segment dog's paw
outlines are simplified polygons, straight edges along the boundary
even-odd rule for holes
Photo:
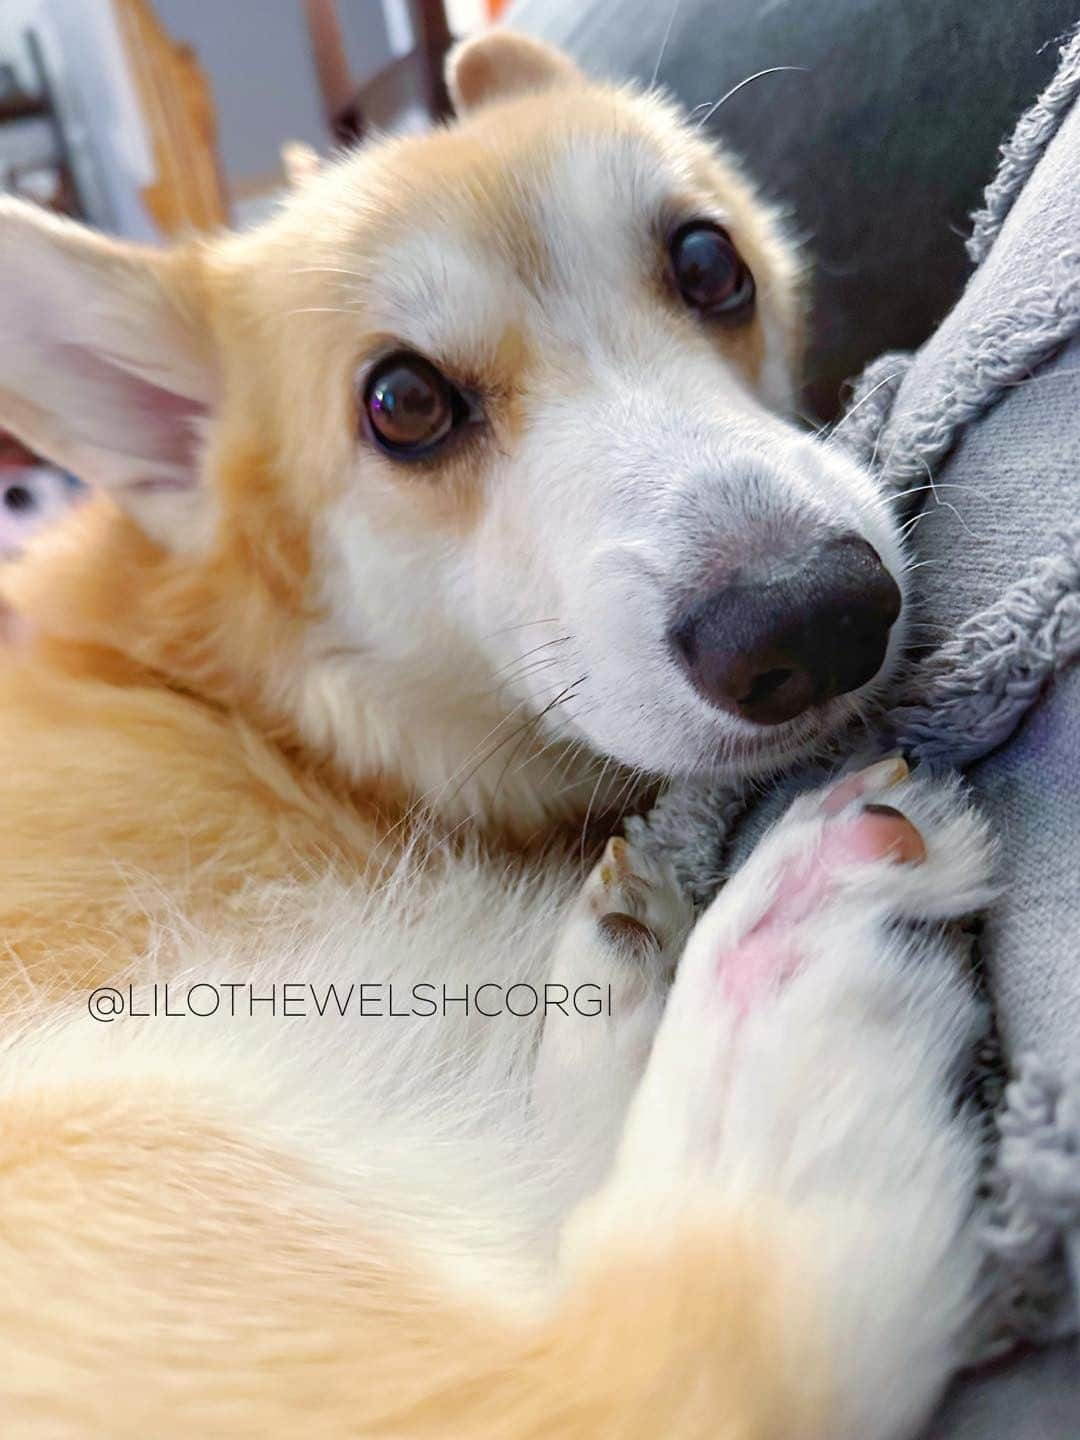
[[[693,922],[693,904],[682,890],[669,863],[624,838],[612,838],[567,912],[554,954],[550,981],[572,989],[581,982],[599,985],[609,997],[608,1012],[615,1027],[644,1023],[639,1012],[649,1011],[648,1029],[657,1023],[675,966]]]
[[[926,853],[920,864],[868,875],[862,882],[872,894],[876,883],[881,885],[883,902],[894,917],[921,922],[951,921],[967,916],[986,906],[996,893],[994,874],[998,847],[987,819],[975,809],[960,781],[910,779],[889,792],[885,808],[896,810],[920,833]],[[857,888],[861,880],[856,874],[852,883]],[[850,808],[840,814],[852,814]]]
[[[679,884],[670,863],[622,837],[613,837],[586,881],[579,902],[579,916],[594,928],[596,943],[602,948],[610,947],[631,958],[655,964],[669,974],[673,970],[694,918],[693,905]]]
[[[603,1015],[588,1021],[557,1008],[547,1010],[534,1076],[534,1101],[545,1125],[578,1147],[589,1141],[595,1156],[602,1156],[618,1134],[625,1109],[645,1067],[669,992],[670,980],[693,920],[693,907],[666,861],[630,840],[614,837],[587,878],[566,916],[553,959],[549,988],[563,986],[569,994],[581,983],[597,987],[606,998]]]
[[[852,942],[853,933],[892,919],[940,921],[970,913],[990,898],[993,849],[986,824],[970,806],[957,784],[912,781],[902,760],[885,761],[797,800],[733,878],[693,932],[686,961],[730,1001],[736,1013],[745,1014],[761,997],[777,990],[816,955]]]
[[[993,850],[985,823],[973,812],[959,786],[911,780],[902,761],[888,761],[797,800],[714,901],[690,934],[619,1153],[623,1173],[707,1174],[782,1188],[781,1177],[811,1172],[823,1154],[844,1173],[894,1185],[889,1145],[877,1142],[890,1107],[897,1132],[929,1133],[945,1073],[972,1033],[973,998],[959,971],[956,948],[937,922],[967,913],[988,899]],[[914,928],[898,921],[930,921]]]

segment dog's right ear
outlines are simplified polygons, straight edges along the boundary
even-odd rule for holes
[[[206,536],[212,501],[199,483],[198,464],[204,430],[215,396],[214,347],[205,315],[195,252],[161,251],[119,243],[17,201],[0,199],[0,421],[33,450],[82,479],[106,489],[154,539],[170,548],[193,548]]]
[[[449,54],[447,61],[447,83],[456,114],[461,115],[483,104],[516,96],[585,83],[582,73],[566,55],[547,44],[510,31],[494,29],[458,44]]]

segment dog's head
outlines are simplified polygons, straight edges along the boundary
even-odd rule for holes
[[[157,254],[115,244],[13,207],[0,211],[0,417],[67,468],[106,488],[177,568],[221,573],[227,555],[232,585],[264,590],[289,614],[290,656],[261,658],[300,734],[362,771],[424,715],[479,738],[511,714],[527,717],[543,740],[566,740],[655,773],[716,766],[769,769],[846,717],[889,668],[898,644],[901,562],[898,537],[867,476],[788,420],[800,325],[796,263],[775,219],[734,165],[658,97],[590,85],[562,55],[502,32],[461,47],[450,65],[459,123],[424,137],[387,140],[325,168],[261,229]],[[356,716],[377,702],[395,719],[377,742]]]

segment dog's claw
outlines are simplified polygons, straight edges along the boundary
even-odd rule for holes
[[[668,952],[683,939],[692,921],[692,908],[666,863],[647,856],[634,844],[622,837],[614,837],[608,841],[603,855],[586,882],[582,899],[595,919],[599,934],[606,940],[635,953]]]
[[[898,753],[878,761],[864,769],[841,779],[825,792],[821,807],[823,815],[830,816],[837,814],[855,800],[879,794],[907,779],[910,773],[906,760]]]

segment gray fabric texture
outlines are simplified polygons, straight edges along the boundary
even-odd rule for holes
[[[707,119],[708,128],[745,159],[751,172],[790,212],[793,231],[805,239],[815,278],[806,407],[824,417],[835,413],[842,384],[883,351],[920,346],[960,293],[969,271],[964,249],[968,213],[978,203],[1000,141],[1056,68],[1053,39],[1076,24],[1076,0],[723,0],[515,0],[507,23],[563,45],[595,74],[650,81],[653,74],[689,108],[706,107],[756,73],[778,65],[804,68],[761,76],[733,94]],[[658,71],[657,65],[669,21],[671,28]]]
[[[1080,1402],[1078,1398],[1076,1350],[1071,1343],[1028,1354],[1021,1364],[1014,1363],[977,1384],[969,1383],[958,1385],[928,1432],[924,1440],[1076,1440],[1080,1432]]]
[[[1064,53],[1057,73],[1036,104],[1025,113],[1011,138],[1002,148],[1002,156],[997,175],[986,190],[983,206],[973,216],[972,232],[966,245],[969,258],[978,265],[986,258],[1006,216],[1046,151],[1062,119],[1069,113],[1080,94],[1080,52]]]

